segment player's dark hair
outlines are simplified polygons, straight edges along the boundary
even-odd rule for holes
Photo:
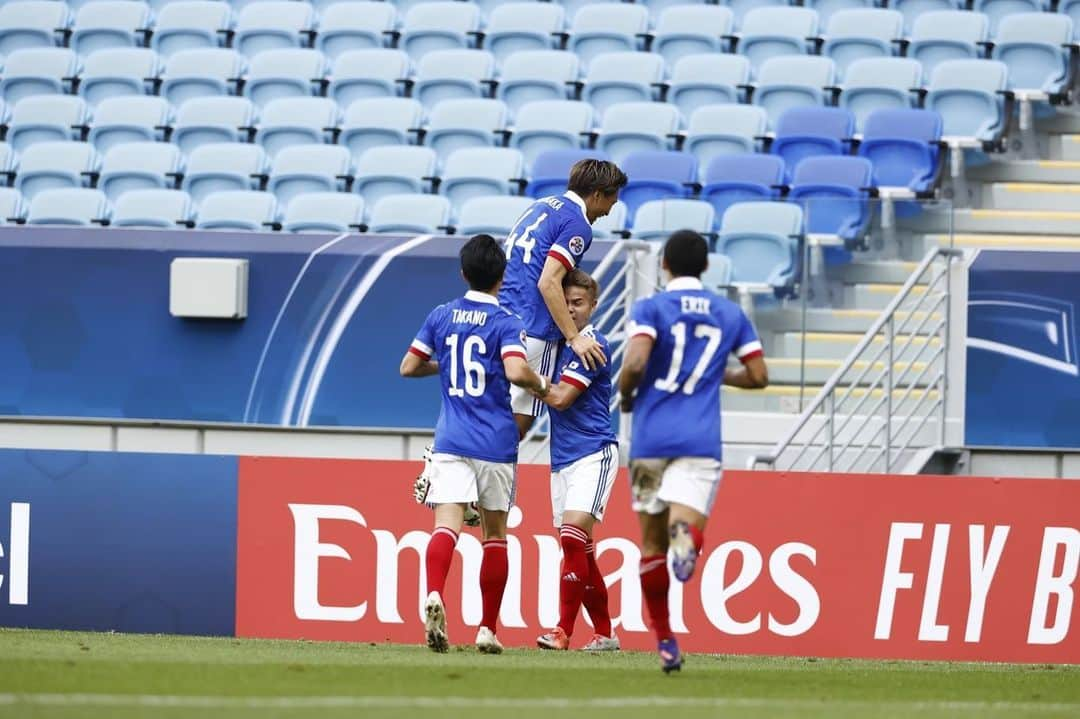
[[[595,159],[583,159],[575,163],[571,169],[568,182],[568,189],[583,198],[587,198],[597,191],[608,197],[614,195],[627,184],[628,179],[625,173],[616,165],[612,162]]]
[[[487,234],[478,234],[469,239],[461,249],[459,254],[462,273],[472,290],[486,292],[491,290],[503,277],[506,264],[506,259],[504,250],[492,236]]]
[[[564,290],[573,287],[583,288],[589,292],[593,302],[597,302],[599,295],[599,286],[597,281],[589,274],[580,268],[576,268],[565,275],[562,282],[562,286]]]
[[[665,244],[663,252],[664,259],[671,274],[675,277],[687,276],[700,277],[707,267],[708,259],[708,245],[704,237],[697,232],[690,230],[679,230],[672,234]]]

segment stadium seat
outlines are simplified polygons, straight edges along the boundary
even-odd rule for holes
[[[924,103],[925,108],[940,113],[942,120],[942,135],[956,142],[978,145],[998,142],[1006,127],[1005,101],[1000,93],[1007,88],[1008,68],[1004,63],[994,60],[950,60],[935,67]]]
[[[339,125],[339,112],[337,104],[328,98],[309,97],[305,98],[285,98],[270,101],[263,109],[254,141],[263,147],[272,159],[279,150],[292,145],[315,144],[333,141]]]
[[[364,230],[363,217],[365,205],[363,198],[353,194],[334,192],[311,192],[294,197],[289,203],[284,214],[282,225],[283,231],[297,233],[341,233]]]
[[[531,180],[524,190],[527,196],[534,198],[556,195],[560,195],[566,191],[568,176],[573,165],[580,160],[592,158],[603,160],[611,159],[606,153],[588,149],[577,149],[573,150],[559,150],[545,151],[536,157],[531,166]]]
[[[353,192],[363,196],[367,207],[373,207],[383,197],[396,194],[422,193],[428,191],[434,181],[437,159],[435,152],[428,147],[408,146],[381,146],[366,150],[357,160]]]
[[[409,133],[420,128],[424,110],[419,102],[411,98],[383,97],[357,100],[349,105],[345,112],[338,143],[347,147],[354,158],[359,158],[365,150],[378,146],[408,144],[413,140]]]
[[[694,155],[700,167],[706,167],[715,157],[726,154],[755,152],[759,138],[765,135],[767,124],[766,110],[755,106],[726,104],[705,106],[697,109],[690,115],[683,150]]]
[[[21,193],[16,189],[9,187],[0,187],[0,224],[18,224],[25,220],[27,211],[26,203]]]
[[[1032,99],[1046,100],[1049,96],[1060,95],[1066,92],[1072,80],[1070,50],[1067,45],[1072,42],[1073,22],[1067,15],[1037,12],[1004,15],[994,39],[992,58],[1003,62],[1008,68],[1008,87],[1016,93]]]
[[[81,6],[76,14],[69,46],[84,57],[105,49],[131,47],[148,44],[151,21],[151,10],[146,3],[133,0],[95,0]]]
[[[743,202],[731,206],[723,215],[716,244],[717,252],[728,257],[732,264],[731,280],[734,285],[740,285],[751,291],[766,289],[777,292],[789,291],[793,287],[797,271],[799,238],[802,233],[802,210],[797,204],[776,202]]]
[[[225,191],[211,194],[200,204],[198,221],[195,227],[205,230],[233,230],[264,231],[278,228],[278,209],[274,195],[268,192],[250,191]]]
[[[881,109],[910,109],[918,97],[912,90],[921,87],[922,67],[917,61],[906,58],[869,58],[854,61],[847,70],[838,105],[852,112],[855,117],[857,131],[861,129],[866,118],[871,112]]]
[[[103,49],[86,58],[77,91],[92,107],[104,100],[115,97],[149,95],[156,91],[163,66],[161,60],[154,51],[146,48],[123,48]]]
[[[264,150],[260,146],[243,143],[208,143],[196,147],[189,155],[182,188],[190,194],[196,203],[201,203],[208,197],[216,193],[230,191],[260,189],[269,171],[270,161]]]
[[[726,0],[725,4],[731,9],[734,15],[735,21],[734,25],[736,29],[741,28],[747,14],[751,11],[761,7],[776,6],[787,7],[790,3],[785,0]]]
[[[438,190],[440,194],[448,198],[455,208],[461,208],[465,201],[474,197],[489,195],[504,195],[517,194],[519,187],[523,186],[524,161],[520,152],[511,148],[467,148],[456,151],[445,161]]]
[[[967,7],[967,0],[891,0],[888,5],[892,9],[899,11],[904,17],[905,35],[910,35],[915,21],[919,16],[928,12],[955,10]]]
[[[195,218],[195,204],[187,192],[174,189],[141,189],[124,192],[115,202],[111,226],[116,227],[175,229],[179,226],[193,227]]]
[[[805,55],[808,51],[808,44],[818,33],[818,18],[816,12],[808,8],[792,7],[760,7],[747,12],[740,27],[737,52],[750,60],[752,68],[757,69],[768,59],[788,55]]]
[[[644,151],[629,153],[620,164],[621,169],[626,173],[629,179],[628,184],[619,192],[619,199],[626,204],[631,222],[636,226],[635,216],[638,209],[643,203],[654,200],[686,198],[692,196],[697,180],[697,163],[692,154],[675,151]]]
[[[667,103],[633,102],[613,105],[605,112],[596,145],[597,149],[604,152],[617,162],[631,152],[646,150],[666,150],[673,146],[673,140],[681,122],[681,117],[676,107]]]
[[[228,3],[215,0],[182,0],[164,5],[158,12],[150,45],[161,57],[168,58],[178,51],[191,49],[224,47],[231,37],[234,21],[232,9]]]
[[[18,166],[18,155],[12,146],[6,142],[0,142],[0,182],[6,187],[11,187],[14,183]],[[0,216],[0,221],[4,217]]]
[[[716,292],[722,292],[732,284],[732,264],[730,258],[719,253],[709,252],[707,260],[707,267],[701,276],[701,280],[706,289]]]
[[[178,186],[183,177],[183,158],[177,146],[170,143],[160,142],[134,142],[114,146],[104,156],[97,186],[113,203],[126,191],[139,189],[171,189]]]
[[[437,50],[425,54],[418,65],[412,96],[429,109],[444,100],[488,96],[487,87],[495,73],[494,57],[489,52],[482,50]]]
[[[870,214],[868,190],[872,181],[872,164],[864,157],[819,156],[804,159],[796,169],[788,196],[789,201],[800,205],[803,209],[805,233],[834,236],[842,240],[847,249],[853,248],[865,232]],[[827,263],[848,262],[851,256],[839,247],[826,247],[823,255]]]
[[[649,25],[649,14],[647,9],[641,5],[620,3],[603,3],[592,5],[585,5],[573,16],[567,48],[575,53],[586,68],[593,58],[602,53],[645,50],[643,41]]]
[[[104,153],[117,144],[127,142],[164,140],[173,122],[172,109],[168,102],[162,98],[153,96],[125,96],[104,100],[94,109],[94,120],[87,139],[95,146],[99,153]]]
[[[550,50],[560,45],[565,25],[565,15],[563,7],[557,3],[511,2],[498,5],[490,13],[484,34],[484,47],[493,54],[499,64],[517,52]]]
[[[783,112],[793,107],[825,105],[826,88],[833,86],[835,79],[835,65],[831,59],[822,57],[781,56],[766,60],[759,69],[753,99],[754,104],[763,107],[768,114],[770,127],[773,127]]]
[[[941,118],[937,113],[918,109],[886,109],[873,112],[867,117],[858,149],[858,155],[872,162],[873,186],[880,188],[902,189],[917,194],[932,192],[941,164],[939,142],[942,130]]]
[[[633,222],[632,233],[635,239],[651,241],[665,240],[672,232],[683,229],[690,229],[705,234],[711,234],[714,222],[714,209],[710,204],[698,200],[686,199],[659,199],[646,202],[638,209]]]
[[[275,195],[281,208],[287,208],[294,197],[309,192],[344,192],[350,190],[353,177],[351,156],[346,148],[335,145],[290,146],[281,150],[273,160],[267,190]]]
[[[37,142],[50,141],[82,140],[87,132],[90,115],[89,106],[80,98],[67,95],[41,95],[28,97],[18,102],[12,112],[5,140],[16,150],[21,152],[27,147]]]
[[[581,99],[589,102],[600,116],[613,104],[627,102],[649,102],[661,99],[661,82],[665,73],[664,59],[657,54],[646,52],[615,52],[595,56],[589,66]]]
[[[410,70],[409,58],[403,51],[391,49],[364,49],[343,51],[333,62],[332,77],[327,94],[343,107],[347,107],[358,99],[378,97],[391,97],[401,95]]]
[[[803,0],[803,6],[815,10],[818,14],[820,28],[828,27],[836,13],[852,10],[872,9],[878,7],[876,0]],[[894,37],[902,37],[901,33]]]
[[[784,181],[784,162],[779,156],[751,153],[717,155],[705,169],[700,199],[712,205],[715,211],[715,217],[719,220],[730,206],[741,202],[771,200],[779,196],[778,188]]]
[[[327,58],[317,50],[302,48],[265,50],[252,60],[250,70],[243,86],[243,94],[260,108],[275,99],[321,95],[328,83],[326,76],[330,67]]]
[[[371,209],[367,231],[379,233],[418,234],[432,234],[448,226],[450,215],[450,202],[446,197],[426,194],[397,194],[381,198]]]
[[[1000,30],[1002,20],[1006,17],[1021,13],[1039,13],[1050,8],[1051,4],[1049,0],[999,0],[972,0],[972,10],[987,15],[990,26],[990,32],[993,34]]]
[[[330,58],[335,59],[346,51],[362,49],[376,49],[385,47],[396,34],[397,12],[393,3],[364,0],[352,0],[344,2],[334,2],[322,10],[315,47]]]
[[[0,82],[0,90],[6,103],[12,105],[25,97],[43,94],[62,94],[71,92],[74,80],[82,67],[77,56],[71,49],[52,47],[17,49],[4,58],[3,78]]]
[[[500,133],[506,128],[508,116],[507,106],[501,101],[493,99],[444,100],[431,111],[423,144],[433,149],[443,162],[455,150],[468,147],[489,147],[502,144],[503,137]]]
[[[96,179],[101,163],[100,156],[90,143],[72,141],[39,142],[29,147],[21,154],[16,186],[29,201],[40,192],[48,189],[90,187]]]
[[[608,239],[617,234],[622,235],[626,234],[627,209],[624,203],[620,202],[616,202],[612,207],[608,214],[598,219],[592,226],[593,239]],[[565,179],[563,182],[563,189],[565,192]]]
[[[727,37],[732,35],[734,16],[729,8],[711,5],[672,5],[661,12],[656,26],[651,51],[661,55],[669,66],[673,66],[682,57],[695,54],[724,52],[728,43]]]
[[[899,46],[898,41],[903,38],[903,17],[898,11],[878,8],[870,9],[843,9],[833,14],[828,24],[821,54],[832,59],[836,65],[838,76],[842,78],[853,61],[866,58],[890,58]]]
[[[741,55],[707,53],[684,56],[678,60],[673,68],[666,101],[677,106],[684,116],[688,117],[699,108],[720,103],[735,103],[740,101],[742,89],[750,80],[750,61]]]
[[[1058,0],[1056,4],[1057,6],[1057,12],[1067,15],[1073,21],[1074,33],[1074,40],[1080,39],[1080,0]]]
[[[179,109],[171,141],[179,146],[185,154],[189,154],[196,148],[207,143],[236,142],[248,141],[252,137],[257,111],[253,103],[246,97],[210,97],[194,98],[184,103]]]
[[[0,7],[0,57],[4,57],[18,50],[32,48],[49,48],[64,44],[72,19],[68,6],[64,3],[53,0],[27,0],[22,2],[8,2]]]
[[[176,107],[182,106],[185,101],[196,97],[233,95],[246,69],[246,60],[234,50],[221,48],[201,48],[177,51],[167,59],[159,93]]]
[[[87,227],[93,224],[107,224],[111,213],[108,200],[100,190],[85,188],[56,188],[41,191],[31,199],[27,219],[27,225],[80,226]]]
[[[429,52],[443,50],[466,49],[476,46],[475,39],[480,27],[481,20],[479,7],[471,2],[437,1],[422,2],[411,6],[404,16],[401,35],[398,45],[417,63]]]
[[[920,62],[923,68],[923,80],[930,78],[935,67],[943,61],[959,59],[975,59],[983,56],[982,44],[989,39],[989,21],[985,15],[967,11],[951,10],[923,13],[915,19],[906,55]]]
[[[239,14],[232,46],[240,53],[250,58],[268,50],[295,48],[309,46],[312,39],[317,18],[313,8],[309,3],[292,0],[260,0],[245,5]]]
[[[785,182],[791,181],[800,162],[807,157],[823,155],[837,155],[848,154],[854,131],[854,116],[846,109],[831,107],[787,109],[780,117],[776,126],[775,137],[770,147],[771,153],[781,157],[784,161],[786,169]]]
[[[546,151],[564,149],[572,150],[582,147],[582,141],[593,128],[593,107],[585,102],[564,100],[530,102],[519,110],[509,145],[521,151],[527,167],[531,167],[539,154]]]
[[[533,200],[527,197],[486,196],[473,198],[465,202],[458,213],[457,234],[467,236],[483,233],[489,234],[497,238],[505,238],[519,219],[530,206]]]
[[[563,100],[574,97],[571,91],[579,76],[579,62],[577,56],[568,51],[549,50],[545,51],[523,51],[511,55],[503,64],[495,96],[505,102],[514,114],[526,103],[546,100]]]

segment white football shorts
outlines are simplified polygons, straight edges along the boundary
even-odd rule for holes
[[[634,459],[630,463],[630,472],[632,487],[632,507],[634,511],[649,514],[661,514],[672,503],[687,506],[706,516],[710,514],[722,478],[722,465],[717,459],[703,457],[655,458]]]
[[[430,488],[425,501],[430,504],[443,504],[476,502],[480,508],[495,511],[509,511],[515,498],[516,482],[516,465],[512,463],[500,463],[436,452],[432,457],[429,473]]]
[[[528,364],[536,373],[549,379],[553,378],[558,358],[559,340],[544,340],[531,337],[526,337],[526,352]],[[534,417],[539,416],[545,406],[543,402],[535,398],[526,390],[515,385],[510,385],[510,391],[512,413]]]
[[[562,523],[562,519],[564,511],[577,511],[590,514],[598,520],[602,519],[615,482],[619,466],[618,445],[610,444],[599,451],[583,457],[570,465],[552,473],[551,478],[551,497],[554,527],[559,527]]]

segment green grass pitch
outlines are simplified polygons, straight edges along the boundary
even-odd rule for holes
[[[653,654],[629,652],[599,655],[512,648],[500,656],[479,655],[471,646],[453,647],[448,655],[437,655],[420,646],[273,641],[0,629],[0,719],[242,718],[279,719],[359,717],[439,717],[505,716],[515,719],[678,717],[797,717],[801,719],[863,717],[1040,717],[1080,717],[1080,667],[743,657],[691,654],[682,672],[663,676]]]

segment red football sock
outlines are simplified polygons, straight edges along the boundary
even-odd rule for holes
[[[583,603],[593,623],[596,633],[609,638],[612,634],[611,622],[608,607],[608,595],[604,577],[597,564],[593,545],[591,542],[587,545],[586,550],[589,566],[589,578],[584,594]]]
[[[441,596],[444,591],[446,581],[458,537],[457,533],[446,527],[437,527],[433,532],[426,549],[425,560],[427,587],[428,592],[437,591]]]
[[[674,638],[669,621],[668,595],[670,580],[666,562],[666,556],[662,554],[642,557],[639,570],[643,598],[647,607],[654,633],[659,640]]]
[[[703,531],[694,525],[687,523],[688,531],[692,539],[696,551],[700,554],[704,543],[704,536]]]
[[[560,529],[560,537],[563,550],[559,597],[560,603],[560,616],[559,625],[568,636],[572,635],[590,573],[586,549],[589,539],[585,531],[573,525],[563,524]]]
[[[490,629],[495,632],[508,575],[508,568],[507,541],[502,538],[483,541],[483,557],[480,569],[480,583],[483,611],[481,625]]]

